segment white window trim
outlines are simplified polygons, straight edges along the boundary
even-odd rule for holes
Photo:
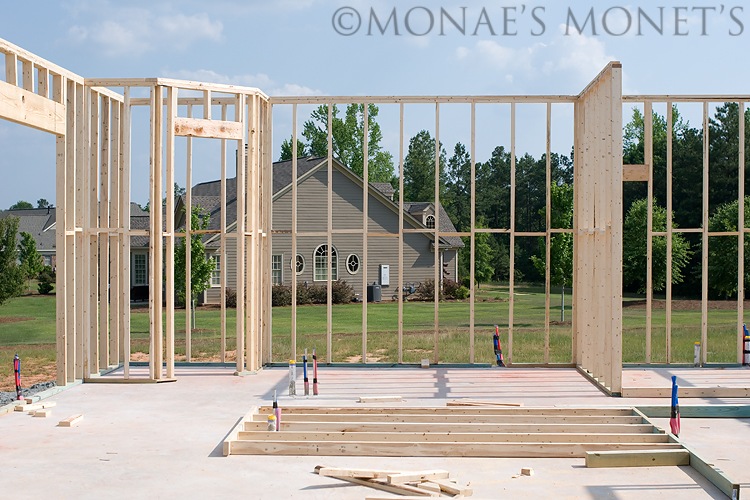
[[[424,222],[426,227],[430,229],[434,229],[435,227],[435,217],[433,214],[429,214],[425,216],[425,220]],[[432,219],[432,227],[429,226],[428,222],[430,219],[431,217]]]
[[[339,276],[338,269],[338,252],[335,246],[331,245],[332,250],[336,256],[335,261],[332,257],[332,255],[329,251],[329,256],[326,256],[326,276],[327,274],[327,262],[330,255],[331,257],[331,275],[336,277],[331,281],[337,281]],[[318,251],[321,247],[327,246],[327,243],[323,243],[315,248],[313,252],[313,282],[327,282],[331,276],[327,276],[326,278],[322,279],[317,279],[317,264],[316,255]]]
[[[272,285],[283,285],[284,281],[284,268],[283,263],[284,257],[283,253],[279,254],[272,254],[271,269],[271,279]],[[273,266],[274,266],[273,261],[274,257],[279,257],[279,267],[278,271],[280,272],[280,279],[279,283],[274,283],[274,272],[276,271]]]
[[[361,268],[361,260],[359,256],[359,255],[353,253],[348,255],[345,262],[345,266],[347,271],[349,275],[354,275],[358,274]],[[353,272],[350,270],[349,265],[349,259],[353,256],[357,258],[357,270]]]
[[[132,281],[131,286],[144,286],[148,285],[148,281],[149,277],[148,267],[149,263],[148,254],[139,252],[132,254],[132,264],[131,262],[132,270]],[[136,267],[136,257],[144,256],[145,271],[144,282],[137,281],[136,276],[137,276]]]
[[[214,261],[215,267],[212,272],[210,280],[211,288],[220,288],[221,286],[222,271],[221,262],[221,255],[218,253],[212,253],[209,257]],[[217,272],[217,268],[216,264],[218,258],[218,272],[219,274],[217,282],[214,282],[214,274]]]

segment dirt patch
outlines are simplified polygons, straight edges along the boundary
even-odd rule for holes
[[[22,388],[28,388],[40,382],[47,382],[51,380],[55,380],[56,374],[56,365],[54,364],[40,365],[35,367],[36,373],[32,374],[24,371],[24,366],[22,362],[21,379],[21,384]],[[15,376],[12,371],[7,375],[0,378],[0,391],[15,391]]]
[[[7,324],[26,321],[32,320],[35,318],[27,317],[18,317],[10,316],[8,317],[0,317],[0,324]]]
[[[673,311],[700,311],[702,305],[700,300],[672,300],[671,307]],[[737,300],[708,300],[708,310],[737,310]],[[634,301],[623,301],[623,308],[628,308],[645,309],[646,305],[646,300],[636,300]],[[666,309],[666,300],[653,300],[652,305],[653,309],[662,310]],[[744,308],[750,307],[750,301],[744,301]]]
[[[362,363],[362,355],[357,355],[355,356],[351,356],[345,359],[345,363]],[[367,358],[367,363],[374,363],[381,362],[383,358],[368,353]]]

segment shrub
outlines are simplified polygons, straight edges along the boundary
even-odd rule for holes
[[[414,300],[423,301],[429,302],[434,300],[434,279],[428,279],[418,285],[416,290],[414,294]],[[442,295],[438,299],[442,299]]]
[[[236,308],[237,302],[237,298],[236,291],[228,287],[227,286],[225,293],[225,299],[226,307],[231,308]]]
[[[457,282],[447,278],[443,280],[443,287],[442,291],[445,298],[448,299],[457,299],[456,293],[460,286]]]
[[[345,304],[350,303],[354,299],[355,293],[353,287],[346,283],[346,281],[340,280],[332,282],[332,303],[339,304]]]
[[[272,306],[291,306],[291,287],[286,286],[282,285],[272,285]]]
[[[321,284],[309,284],[305,282],[297,284],[296,297],[296,301],[297,305],[315,304],[327,304],[327,286],[325,283]],[[350,303],[354,299],[355,293],[353,287],[344,281],[334,281],[332,284],[332,303],[337,304],[343,304]],[[291,286],[274,285],[272,288],[272,306],[291,306]]]
[[[53,284],[56,279],[56,274],[52,267],[48,266],[44,266],[44,267],[38,276],[38,280],[39,280],[37,288],[39,293],[43,295],[47,295],[51,292],[53,288]]]
[[[456,291],[455,298],[459,300],[464,300],[470,297],[470,291],[467,287],[462,285]]]
[[[308,292],[310,299],[310,303],[315,304],[323,304],[327,303],[327,286],[324,284],[315,284],[311,285],[308,285]]]

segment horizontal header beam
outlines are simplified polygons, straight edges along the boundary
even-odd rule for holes
[[[62,136],[66,135],[66,127],[65,106],[54,101],[0,80],[0,117],[19,124],[24,125],[40,130]]]
[[[176,136],[211,138],[236,140],[240,140],[244,138],[243,127],[241,122],[237,122],[176,117],[174,120],[174,131]]]

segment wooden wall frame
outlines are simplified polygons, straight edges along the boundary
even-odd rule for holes
[[[622,181],[647,180],[651,197],[653,155],[651,110],[654,103],[702,102],[706,151],[709,102],[734,101],[744,110],[750,96],[622,96],[622,65],[613,61],[578,95],[518,96],[376,96],[268,97],[259,89],[161,78],[85,79],[0,38],[0,51],[5,61],[4,81],[0,76],[0,118],[50,133],[56,136],[57,214],[57,381],[59,385],[90,378],[111,367],[123,365],[123,379],[130,379],[130,237],[150,236],[149,296],[150,318],[149,382],[174,379],[175,353],[174,302],[173,272],[175,240],[195,233],[189,227],[180,233],[172,216],[153,211],[148,231],[130,228],[132,109],[145,106],[150,116],[150,206],[159,206],[175,175],[175,138],[186,137],[186,179],[192,184],[192,140],[209,138],[221,140],[221,204],[227,206],[226,147],[234,142],[239,152],[237,182],[238,214],[233,222],[222,209],[219,234],[221,259],[233,244],[237,250],[236,373],[252,372],[273,361],[271,332],[272,158],[272,110],[279,106],[292,106],[293,135],[296,139],[298,105],[326,105],[330,121],[333,105],[354,103],[371,104],[399,105],[399,164],[403,169],[405,104],[430,104],[435,108],[435,148],[440,151],[440,105],[460,102],[471,108],[471,170],[475,173],[477,104],[499,104],[510,109],[511,215],[515,210],[516,104],[546,105],[547,196],[546,231],[535,233],[517,231],[513,215],[508,228],[479,229],[475,220],[476,184],[471,182],[471,227],[467,232],[441,232],[438,220],[430,235],[469,238],[472,285],[469,316],[469,363],[475,363],[475,304],[473,290],[476,234],[488,232],[510,235],[510,287],[507,363],[513,365],[515,237],[543,237],[549,246],[551,235],[565,232],[574,234],[574,306],[571,363],[612,394],[622,391]],[[551,228],[550,163],[552,107],[558,103],[574,106],[575,200],[573,229]],[[622,167],[622,109],[635,102],[644,104],[646,136],[644,165]],[[364,193],[362,228],[351,232],[362,235],[365,279],[369,237],[390,237],[399,247],[398,288],[403,287],[403,246],[406,233],[401,212],[398,233],[373,233],[368,227],[368,193]],[[707,345],[707,244],[709,236],[705,195],[703,228],[684,228],[683,232],[701,232],[703,240],[702,342]],[[550,366],[550,276],[546,271],[544,366]],[[329,126],[327,243],[332,245],[332,134]],[[331,363],[332,331],[331,284],[328,280],[326,362]],[[740,121],[739,200],[744,198],[744,123]],[[738,267],[743,275],[745,220],[741,212],[738,231],[725,235],[739,237]],[[403,300],[398,293],[398,363],[403,363]],[[671,224],[665,233],[653,232],[652,206],[649,202],[648,260],[651,264],[652,237],[673,235]],[[439,363],[439,302],[435,300],[433,362]],[[290,359],[299,356],[296,332],[299,310],[293,305]],[[362,361],[367,364],[367,302],[362,303]],[[300,234],[296,219],[297,188],[293,181],[292,248]],[[221,360],[226,361],[226,303],[222,299]],[[671,136],[668,140],[668,211],[671,215]],[[653,287],[648,285],[647,335],[650,339]],[[189,314],[185,353],[189,363],[192,359]],[[708,185],[708,153],[704,150],[704,191]],[[166,214],[174,214],[174,199],[167,195]],[[667,311],[667,346],[670,342],[671,316]],[[743,303],[738,299],[738,324],[743,320]],[[193,202],[189,188],[185,203],[189,214]],[[221,271],[222,297],[226,288],[227,274]],[[441,278],[435,252],[435,280]],[[435,179],[440,180],[440,163],[436,160]],[[667,279],[667,302],[671,302],[671,285]],[[737,355],[740,361],[743,347],[738,337]],[[370,146],[364,141],[364,159]],[[439,203],[438,181],[434,201]],[[294,158],[293,179],[298,174]]]

